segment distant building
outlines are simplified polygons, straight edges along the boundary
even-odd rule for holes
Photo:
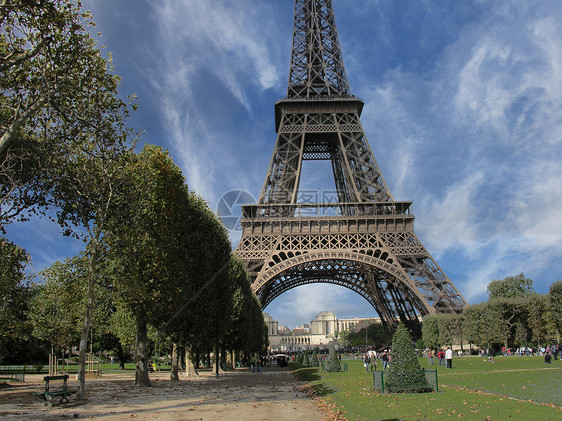
[[[285,326],[280,328],[278,326],[278,322],[273,320],[267,313],[264,313],[264,319],[268,326],[269,342],[271,349],[283,352],[320,347],[327,347],[329,343],[338,337],[341,331],[348,330],[360,329],[373,323],[380,322],[380,318],[361,318],[339,319],[333,312],[323,311],[318,314],[317,317],[308,324],[304,324],[296,327],[292,331]]]
[[[278,335],[278,322],[273,320],[271,316],[270,317],[268,313],[263,313],[264,321],[266,324],[268,328],[268,335],[269,337],[273,336]]]

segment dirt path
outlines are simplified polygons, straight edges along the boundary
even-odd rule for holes
[[[26,383],[8,387],[0,388],[0,418],[8,420],[58,420],[68,418],[114,420],[132,419],[141,420],[275,420],[295,421],[300,419],[309,420],[321,420],[325,417],[316,407],[314,402],[298,389],[303,383],[297,382],[288,370],[270,367],[258,374],[244,370],[222,373],[218,379],[208,372],[202,373],[199,378],[174,382],[168,380],[169,373],[151,373],[152,388],[140,388],[133,385],[134,373],[117,373],[105,374],[98,378],[87,380],[87,402],[79,403],[72,400],[67,404],[44,407],[32,393],[42,391],[42,376],[26,376]],[[68,382],[71,388],[76,389],[76,381]]]

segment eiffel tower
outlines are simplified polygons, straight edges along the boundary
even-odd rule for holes
[[[410,212],[411,201],[394,201],[367,141],[360,119],[364,103],[351,94],[343,62],[331,0],[295,0],[292,54],[287,96],[275,104],[275,127],[277,138],[267,175],[257,204],[242,206],[242,236],[235,252],[246,264],[250,272],[253,288],[264,308],[283,293],[293,288],[310,283],[326,283],[339,285],[357,292],[374,307],[386,328],[392,330],[400,320],[419,334],[419,315],[460,312],[467,303],[414,233],[414,215]],[[331,162],[337,199],[322,203],[300,203],[298,197],[302,166],[305,160],[327,160]]]

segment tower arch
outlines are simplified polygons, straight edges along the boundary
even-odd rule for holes
[[[379,257],[347,250],[332,250],[330,251],[318,251],[297,255],[262,271],[255,280],[253,287],[262,304],[262,308],[267,307],[273,300],[291,289],[308,284],[319,283],[333,284],[347,288],[357,293],[369,302],[378,314],[383,324],[391,331],[399,320],[416,329],[418,316],[435,313],[435,309],[431,306],[419,291],[410,278],[401,268]]]

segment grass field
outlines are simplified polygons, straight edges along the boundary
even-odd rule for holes
[[[478,357],[455,358],[452,371],[438,367],[439,393],[415,394],[383,394],[373,391],[372,374],[366,372],[360,360],[348,360],[350,371],[338,373],[322,373],[316,368],[304,368],[294,364],[296,376],[309,382],[310,386],[315,389],[318,395],[341,411],[343,417],[353,420],[405,420],[459,418],[470,420],[506,420],[511,419],[558,420],[562,418],[562,361],[555,361],[549,366],[545,365],[541,357],[498,357],[493,365]],[[419,359],[423,367],[427,367],[427,359]]]

